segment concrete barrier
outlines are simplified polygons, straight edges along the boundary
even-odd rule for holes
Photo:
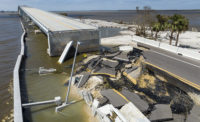
[[[21,49],[20,54],[19,54],[14,68],[13,75],[13,85],[14,89],[13,87],[14,91],[14,122],[23,122],[22,106],[21,100],[20,85],[19,71],[21,64],[25,51],[24,41],[25,31],[24,27],[21,21],[22,30],[23,28],[23,33],[21,37]]]
[[[177,53],[178,47],[172,46],[164,43],[160,43],[159,49],[160,48],[174,53]]]
[[[200,60],[200,53],[190,50],[182,48],[178,48],[177,52],[178,54],[182,54],[184,56],[198,60]]]
[[[174,46],[166,44],[167,43],[163,43],[152,40],[137,36],[132,36],[133,40],[134,41],[141,44],[142,42],[142,44],[150,46],[159,48],[173,53],[180,54],[181,54],[186,57],[192,58],[198,60],[200,60],[200,53],[190,50],[179,47]]]
[[[133,40],[137,42],[143,43],[149,45],[156,47],[159,47],[160,43],[161,42],[159,42],[152,40],[141,37],[137,36],[133,36]]]

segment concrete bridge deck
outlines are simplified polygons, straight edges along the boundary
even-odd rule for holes
[[[18,10],[19,14],[25,21],[29,22],[33,22],[47,35],[48,39],[48,49],[47,51],[50,56],[57,56],[61,55],[62,51],[63,51],[66,44],[70,41],[82,41],[83,45],[79,47],[79,52],[84,52],[98,50],[99,48],[99,32],[97,27],[93,27],[93,26],[82,23],[73,19],[74,18],[67,17],[53,13],[44,11],[39,9],[29,7],[25,6],[19,6]]]
[[[64,17],[60,15],[53,13],[40,10],[35,8],[27,7],[21,7],[21,8],[24,12],[29,14],[29,16],[34,17],[36,21],[37,20],[40,23],[49,31],[60,31],[77,30],[92,29],[96,29],[98,28],[88,25],[84,24],[80,22],[76,21],[73,19],[68,17]]]

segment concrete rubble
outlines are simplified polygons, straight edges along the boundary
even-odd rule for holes
[[[140,122],[159,121],[164,121],[173,120],[173,118],[178,118],[181,116],[175,116],[169,104],[162,104],[151,98],[152,96],[151,92],[146,93],[144,90],[148,91],[148,87],[140,88],[139,83],[141,84],[141,78],[144,74],[147,75],[147,71],[145,71],[142,62],[144,59],[142,55],[142,50],[134,48],[131,50],[127,49],[127,50],[116,51],[112,51],[108,52],[104,49],[104,53],[89,56],[81,62],[81,67],[77,73],[75,77],[74,83],[76,87],[80,90],[81,95],[91,109],[92,110],[92,114],[98,118],[100,122],[113,122],[111,121],[120,122]],[[145,78],[151,78],[154,76],[149,76],[144,78],[145,83],[143,85],[147,82],[152,85],[155,83],[151,81],[151,79],[146,79]],[[166,96],[170,94],[162,92]],[[152,79],[155,81],[155,77]],[[154,86],[150,87],[154,88]]]
[[[116,73],[116,72],[114,68],[108,68],[105,67],[101,68],[96,68],[94,72],[91,74],[102,75],[107,75],[111,77],[115,77]]]
[[[109,60],[105,59],[100,63],[108,67],[113,68],[117,67],[119,64],[119,62],[117,61]]]
[[[170,105],[162,104],[159,104],[155,105],[155,110],[152,111],[150,117],[150,119],[152,122],[157,121],[164,121],[173,120],[172,113],[170,107]]]
[[[150,122],[140,111],[133,103],[130,102],[128,103],[121,108],[120,111],[124,116],[127,120],[129,122]]]
[[[90,73],[84,73],[81,77],[79,82],[77,86],[79,89],[81,87],[86,83],[90,76]]]
[[[124,90],[121,91],[121,95],[122,94],[130,101],[136,106],[137,106],[137,107],[140,111],[144,113],[147,112],[147,111],[149,107],[148,103],[140,98],[136,93],[131,92],[127,90],[122,89]]]
[[[191,109],[189,116],[188,114],[187,122],[193,122],[199,120],[200,120],[200,106],[198,105],[194,105],[196,106],[193,106],[192,111]]]
[[[133,47],[131,46],[119,46],[119,49],[120,51],[129,52],[133,50]]]
[[[123,52],[121,53],[113,58],[113,59],[125,62],[129,62],[128,54],[125,52]]]
[[[128,100],[123,98],[122,96],[121,98],[121,94],[112,89],[107,89],[109,90],[105,90],[101,91],[101,95],[107,98],[107,100],[108,98],[110,102],[114,107],[118,108],[124,105],[129,102]]]

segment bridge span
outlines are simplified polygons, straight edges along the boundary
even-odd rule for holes
[[[48,39],[48,47],[47,51],[50,56],[57,56],[61,55],[62,52],[67,43],[71,41],[81,41],[82,43],[82,47],[81,45],[78,52],[94,51],[99,49],[99,32],[98,28],[90,25],[85,24],[75,20],[75,19],[57,14],[49,12],[48,12],[38,9],[25,6],[19,6],[18,9],[19,15],[26,21],[32,21],[47,35]]]

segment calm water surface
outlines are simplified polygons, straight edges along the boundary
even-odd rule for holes
[[[59,57],[50,57],[47,53],[48,44],[47,37],[42,33],[38,34],[34,34],[34,29],[26,24],[27,31],[26,44],[26,57],[22,67],[21,78],[23,84],[21,84],[22,102],[24,103],[29,102],[49,100],[54,99],[54,97],[59,96],[64,100],[67,92],[67,87],[64,85],[69,77],[72,68],[68,68],[64,67],[72,64],[72,58],[66,61],[61,65],[57,63]],[[24,121],[43,122],[88,122],[88,115],[84,108],[86,105],[84,101],[77,97],[74,97],[71,93],[70,100],[75,100],[80,101],[67,107],[60,113],[55,113],[55,105],[49,105],[32,107],[31,109],[24,109]],[[52,68],[58,69],[56,73],[41,75],[38,73],[39,67]],[[75,61],[79,62],[83,59],[82,55],[78,55],[77,60]]]
[[[10,84],[12,79],[12,73],[17,57],[17,56],[20,52],[20,42],[22,31],[22,30],[19,17],[17,15],[13,15],[11,16],[7,14],[0,14],[0,120],[4,117],[10,113],[11,109],[13,109],[12,100],[12,94],[9,92],[11,88],[9,87],[13,84]]]

